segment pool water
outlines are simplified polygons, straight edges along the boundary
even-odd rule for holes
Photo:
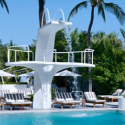
[[[0,114],[0,125],[125,125],[125,111],[81,111],[79,112],[63,112],[45,113],[24,113],[16,114],[18,113],[12,114]]]

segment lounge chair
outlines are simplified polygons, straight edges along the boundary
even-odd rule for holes
[[[24,99],[24,95],[21,93],[15,93],[13,94],[4,94],[4,97],[6,101],[5,105],[6,105],[10,106],[10,110],[12,110],[12,107],[19,106],[20,107],[20,111],[22,106],[24,107],[25,106],[29,106],[29,109],[31,109],[31,104],[33,103],[25,100]]]
[[[125,95],[125,90],[118,96],[108,96],[105,98],[109,101],[110,99],[112,103],[114,100],[118,100],[118,98]]]
[[[66,91],[65,87],[53,87],[54,91],[57,92],[62,93],[66,93]]]
[[[11,92],[8,90],[1,90],[1,97],[0,98],[4,100],[5,103],[4,93],[5,94],[7,94]]]
[[[55,102],[53,103],[53,107],[54,109],[54,104],[60,104],[62,109],[63,109],[63,106],[66,105],[70,105],[70,108],[72,108],[72,105],[77,105],[77,103],[79,107],[81,102],[82,101],[75,101],[73,98],[71,93],[60,93],[56,92],[55,95]]]
[[[96,97],[95,93],[93,92],[84,92],[85,97],[86,99],[86,103],[93,103],[94,104],[94,108],[95,108],[95,104],[103,104],[103,108],[105,105],[106,100],[98,100]]]
[[[118,100],[118,97],[122,91],[122,89],[118,89],[111,95],[99,95],[97,96],[105,100],[107,99],[112,101],[113,103],[113,100]],[[123,94],[124,94],[124,93],[123,92]]]
[[[23,93],[24,95],[24,99],[28,100],[29,102],[31,97],[28,95],[34,94],[34,92],[32,88],[26,88],[22,90],[17,90],[17,93]]]

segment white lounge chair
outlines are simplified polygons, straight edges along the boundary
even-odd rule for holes
[[[120,95],[120,96],[124,96],[125,94],[125,89]]]
[[[31,109],[31,104],[33,103],[25,100],[24,99],[24,95],[21,93],[15,93],[13,94],[4,94],[4,97],[6,101],[5,105],[6,105],[10,106],[10,110],[12,110],[12,107],[19,106],[20,107],[20,111],[22,106],[24,107],[25,106],[29,106],[29,109]]]
[[[8,90],[1,90],[1,97],[0,98],[4,100],[5,103],[4,93],[5,94],[7,94],[11,92]]]
[[[70,105],[70,107],[71,109],[73,104],[74,105],[78,104],[79,107],[81,102],[82,101],[75,101],[73,98],[71,93],[60,93],[56,92],[55,95],[55,102],[53,103],[53,107],[54,109],[54,104],[60,104],[62,109],[63,109],[63,105]]]
[[[113,100],[118,100],[118,97],[122,91],[122,89],[118,89],[111,95],[99,95],[97,96],[105,100],[107,99],[112,101],[113,103]]]
[[[17,93],[23,93],[24,95],[24,99],[30,100],[31,97],[28,95],[34,94],[33,88],[26,88],[22,90],[17,90]]]
[[[95,108],[95,104],[103,104],[103,108],[105,105],[106,100],[98,100],[96,97],[95,93],[93,92],[84,92],[85,97],[86,99],[86,103],[93,103]]]

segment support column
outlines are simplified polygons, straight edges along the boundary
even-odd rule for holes
[[[45,66],[41,68],[42,67],[36,68],[38,69],[34,71],[34,96],[33,105],[33,109],[47,109],[51,108],[51,84],[54,74],[55,76],[56,71],[54,71],[54,67],[49,65],[50,66]]]

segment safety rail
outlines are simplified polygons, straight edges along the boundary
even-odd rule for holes
[[[91,58],[92,56],[91,61],[92,63],[90,64],[93,64],[93,54],[94,50],[92,49],[85,49],[84,51],[80,51],[66,52],[53,52],[55,55],[55,62],[57,62],[57,54],[62,54],[67,53],[68,55],[68,62],[70,62],[70,54],[73,53],[73,54],[76,53],[81,53],[81,63],[85,63],[86,63],[86,53],[91,53]],[[83,61],[83,56],[84,58],[84,62]],[[83,55],[84,52],[84,56]]]
[[[45,11],[47,11],[48,17],[48,24],[50,21],[50,14],[48,8],[46,8],[43,10],[42,17],[42,21],[41,19],[42,23],[41,21],[41,26],[43,26],[43,22]],[[54,20],[55,22],[55,18],[58,11],[61,11],[63,18],[63,20],[61,21],[65,22],[65,18],[64,13],[62,9],[58,9],[55,14],[54,16]]]
[[[50,22],[50,16],[48,8],[45,8],[43,11],[42,17],[42,21],[41,26],[43,26],[43,22],[45,11],[46,10],[47,10],[49,22]]]
[[[47,50],[50,54],[51,56],[52,51],[55,56],[55,60],[54,58],[55,62],[59,62],[57,60],[57,55],[60,54],[68,54],[68,62],[71,62],[70,60],[70,56],[71,58],[70,54],[81,53],[81,63],[87,63],[86,60],[86,55],[87,53],[91,53],[91,64],[93,64],[93,54],[94,50],[92,49],[85,49],[84,51],[80,51],[66,52],[57,52],[56,49],[44,49],[43,52],[44,54],[43,55],[44,57],[43,62],[47,62],[46,59],[47,58],[46,55]],[[34,53],[31,51],[29,51],[29,47],[30,46],[24,45],[19,45],[17,46],[12,46],[8,47],[8,62],[10,62],[10,51],[14,51],[15,53],[15,62],[17,62],[17,51],[26,52],[28,53],[28,59],[26,60],[30,61],[29,57],[29,53],[32,53],[32,61],[34,61]],[[27,51],[22,50],[10,49],[11,48],[16,48],[17,47],[27,47],[28,49]],[[74,62],[72,62],[72,63],[76,63]]]
[[[8,62],[10,62],[10,51],[14,51],[15,53],[15,62],[17,62],[17,53],[18,51],[23,52],[27,52],[28,54],[28,61],[30,61],[29,56],[30,53],[32,53],[32,61],[34,61],[34,53],[33,52],[29,50],[29,46],[25,45],[19,45],[17,46],[9,46],[8,49]],[[27,51],[23,50],[19,50],[13,49],[11,48],[17,48],[17,47],[21,48],[22,47],[27,47],[28,50]]]
[[[65,17],[62,9],[58,9],[55,14],[54,17],[54,21],[56,16],[56,15],[59,10],[61,11],[63,18],[64,23],[65,21]]]

